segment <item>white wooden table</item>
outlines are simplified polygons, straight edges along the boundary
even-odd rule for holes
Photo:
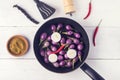
[[[33,0],[1,0],[0,3],[0,80],[91,80],[82,70],[78,69],[72,72],[64,74],[57,74],[49,71],[42,67],[39,63],[35,57],[33,49],[33,42],[34,36],[39,27],[45,22],[50,19],[57,17],[66,17],[71,18],[80,23],[88,33],[90,41],[90,48],[89,55],[86,61],[89,65],[99,73],[107,80],[120,80],[120,30],[120,0],[92,0],[93,7],[92,12],[90,16],[87,20],[83,20],[83,18],[86,14],[87,13],[89,0],[74,0],[74,2],[76,9],[77,9],[75,14],[73,14],[73,17],[68,16],[70,15],[65,15],[63,11],[62,0],[41,0],[51,5],[57,9],[55,14],[48,19],[47,20],[43,20]],[[25,36],[29,39],[30,43],[30,48],[26,55],[25,55],[21,57],[15,57],[9,54],[9,53],[6,48],[6,44],[9,38],[18,34]],[[31,22],[19,11],[17,9],[12,7],[14,4],[18,4],[25,8],[33,17],[39,21],[40,21],[40,25],[36,25]],[[97,35],[97,46],[93,48],[92,39],[93,31],[96,25],[99,23],[100,19],[104,19],[100,27],[99,31]]]

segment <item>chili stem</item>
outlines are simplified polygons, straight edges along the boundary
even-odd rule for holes
[[[78,57],[80,61],[81,62],[82,62],[81,55],[78,56]]]
[[[70,13],[70,16],[72,16],[72,13]]]
[[[73,59],[72,62],[72,69],[74,69],[75,61],[75,59]]]
[[[102,21],[102,18],[97,26],[98,27],[99,27]]]

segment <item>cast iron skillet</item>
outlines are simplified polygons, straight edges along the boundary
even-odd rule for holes
[[[53,72],[60,73],[65,73],[70,72],[78,68],[79,67],[86,73],[94,80],[104,80],[100,75],[89,66],[84,62],[88,55],[89,49],[89,41],[88,36],[85,31],[82,27],[81,25],[74,21],[70,19],[66,18],[54,18],[56,19],[52,19],[43,24],[39,29],[36,34],[34,40],[34,49],[35,55],[38,60],[42,66],[49,70]],[[78,61],[75,63],[75,65],[74,69],[70,68],[63,68],[59,67],[61,68],[56,68],[52,65],[49,63],[48,64],[44,62],[44,58],[40,55],[40,50],[41,46],[39,46],[40,36],[43,32],[47,32],[45,33],[50,34],[51,30],[50,25],[54,24],[58,24],[59,23],[63,23],[65,25],[70,24],[68,25],[74,26],[74,30],[75,29],[81,33],[82,37],[82,41],[84,44],[84,46],[82,58],[82,62]]]

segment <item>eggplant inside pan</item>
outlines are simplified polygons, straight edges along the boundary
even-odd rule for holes
[[[65,73],[73,71],[78,68],[82,69],[84,72],[94,80],[103,80],[105,79],[101,76],[86,63],[85,62],[86,59],[88,55],[89,49],[89,41],[88,36],[86,32],[82,27],[82,26],[73,20],[66,18],[54,18],[56,19],[52,19],[43,24],[38,30],[35,36],[34,41],[34,49],[35,55],[41,65],[47,69],[53,72],[60,73]]]

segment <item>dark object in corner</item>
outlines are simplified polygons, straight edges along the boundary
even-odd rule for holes
[[[34,0],[37,6],[37,7],[39,10],[43,18],[43,19],[47,19],[48,18],[55,12],[55,8],[52,7],[43,2],[38,0]]]
[[[39,22],[30,16],[31,15],[27,13],[23,8],[16,4],[17,5],[13,5],[13,7],[19,8],[17,9],[19,10],[31,21],[36,24],[39,24]]]

